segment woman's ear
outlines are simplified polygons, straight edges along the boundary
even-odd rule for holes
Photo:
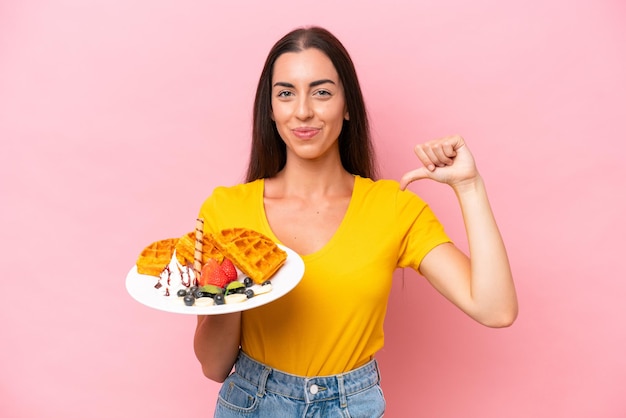
[[[351,120],[350,119],[349,114],[350,113],[346,111],[345,116],[344,114],[344,119],[347,121]]]

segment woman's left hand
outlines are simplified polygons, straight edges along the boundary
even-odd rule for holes
[[[473,181],[479,176],[474,159],[462,136],[455,135],[434,140],[424,143],[416,145],[414,151],[417,156],[424,166],[404,174],[400,182],[400,187],[403,191],[411,182],[418,180],[427,178],[456,187],[460,186],[464,183]]]

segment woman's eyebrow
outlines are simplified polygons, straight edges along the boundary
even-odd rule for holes
[[[308,87],[315,87],[327,83],[336,84],[333,80],[327,79],[320,79],[322,80],[317,80],[310,83]],[[287,82],[283,82],[279,81],[274,84],[273,87],[280,87],[293,88],[296,87],[292,84]]]
[[[335,84],[335,82],[329,79],[324,79],[320,80],[314,81],[309,84],[310,87],[315,87],[324,84],[328,83]]]

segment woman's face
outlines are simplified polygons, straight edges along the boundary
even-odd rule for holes
[[[303,51],[283,54],[274,63],[272,83],[272,117],[280,135],[287,147],[288,158],[298,158],[310,160],[320,159],[332,153],[339,154],[337,140],[342,128],[344,119],[348,118],[343,88],[340,82],[337,72],[330,59],[318,49],[312,48]]]

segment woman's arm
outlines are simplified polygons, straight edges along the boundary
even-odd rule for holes
[[[204,375],[210,379],[219,382],[223,382],[230,373],[238,355],[240,345],[241,325],[241,312],[220,315],[198,316],[197,326],[194,338],[194,349],[196,356],[201,364]]]
[[[462,137],[454,136],[418,145],[415,149],[416,154],[425,166],[404,175],[400,185],[404,189],[411,182],[419,179],[428,178],[450,185],[456,193],[462,212],[468,240],[470,253],[469,258],[452,244],[444,244],[436,247],[427,254],[420,265],[420,273],[442,294],[478,322],[491,327],[503,327],[511,325],[517,317],[518,309],[517,298],[506,250],[489,203],[484,183],[476,168],[474,160]]]

